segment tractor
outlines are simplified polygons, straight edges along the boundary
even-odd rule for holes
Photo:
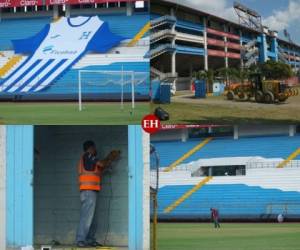
[[[269,103],[267,104],[278,102],[285,102],[289,97],[298,95],[298,90],[291,88],[284,83],[278,80],[262,80],[261,74],[255,74],[251,76],[251,83],[245,84],[236,84],[232,86],[228,89],[227,96],[227,100],[233,100],[237,96],[241,100],[249,100],[252,98],[254,98],[256,102],[261,103]]]

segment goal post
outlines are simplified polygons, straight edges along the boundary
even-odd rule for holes
[[[114,99],[119,98],[120,102],[121,109],[124,109],[124,105],[125,97],[131,101],[131,108],[135,110],[135,94],[137,88],[140,84],[144,84],[148,81],[149,73],[145,72],[140,72],[120,70],[116,71],[108,70],[78,70],[78,95],[79,111],[82,111],[83,107],[83,95],[86,93],[101,94],[112,95]]]

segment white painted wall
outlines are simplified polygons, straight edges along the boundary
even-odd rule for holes
[[[6,198],[5,194],[6,188],[6,139],[5,126],[0,126],[0,249],[6,249]]]
[[[162,131],[161,131],[152,135],[151,136],[151,141],[155,142],[156,141],[162,141],[167,140],[165,141],[172,140],[181,140],[182,138],[182,134],[181,130],[164,130]]]
[[[48,243],[53,240],[57,240],[61,243],[66,244],[72,244],[75,240],[75,235],[79,218],[79,211],[80,205],[77,178],[77,164],[82,151],[82,144],[85,140],[92,139],[97,143],[99,157],[104,157],[111,149],[122,149],[122,157],[118,163],[113,166],[111,173],[111,184],[108,172],[103,175],[103,186],[102,190],[99,194],[99,210],[98,219],[99,225],[97,239],[102,242],[106,239],[106,244],[117,246],[127,246],[128,242],[128,159],[127,126],[39,126],[35,128],[35,148],[39,153],[35,158],[35,179],[34,183],[35,201],[34,226],[35,224],[35,243]]]
[[[246,136],[257,136],[264,135],[262,136],[275,135],[289,135],[289,126],[287,125],[281,125],[271,124],[265,125],[259,124],[261,125],[242,125],[238,126],[238,131],[239,137]]]
[[[283,191],[293,191],[300,192],[300,167],[292,168],[286,167],[284,168],[273,168],[247,169],[247,176],[216,176],[210,181],[205,185],[228,184],[242,184],[250,186],[258,186],[262,188],[271,189],[279,189]],[[160,172],[160,188],[168,185],[169,186],[195,185],[207,177],[191,177],[191,170],[180,170],[182,171]]]

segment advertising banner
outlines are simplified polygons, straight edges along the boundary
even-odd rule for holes
[[[22,7],[27,6],[32,6],[51,5],[60,5],[67,4],[71,5],[82,4],[88,4],[99,3],[97,4],[105,3],[124,2],[144,2],[144,0],[140,1],[132,0],[0,0],[0,8]]]
[[[136,2],[136,0],[45,0],[47,6],[48,5],[56,5],[67,4],[71,5],[84,4],[91,4],[98,3],[96,4],[106,3],[123,2]]]
[[[43,0],[0,0],[0,8],[20,7],[29,6],[36,6],[43,5]]]

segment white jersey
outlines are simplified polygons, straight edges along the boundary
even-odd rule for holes
[[[33,37],[28,39],[13,41],[16,53],[32,53],[32,55],[13,72],[1,83],[0,90],[11,93],[18,92],[36,92],[42,90],[48,86],[82,57],[86,51],[91,50],[101,52],[105,52],[114,46],[118,45],[122,38],[113,34],[109,30],[108,25],[99,19],[98,16],[88,17],[80,17],[70,18],[62,17],[59,21],[52,23],[44,28],[40,33]]]

